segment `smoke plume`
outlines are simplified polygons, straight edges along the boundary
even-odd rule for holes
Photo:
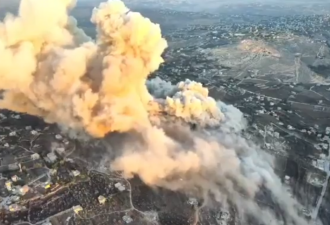
[[[254,217],[264,224],[280,224],[275,214],[259,206],[254,199],[261,187],[266,187],[283,210],[282,218],[288,224],[306,225],[306,221],[298,216],[296,208],[297,202],[289,197],[282,186],[280,179],[274,174],[271,161],[263,157],[257,146],[247,142],[240,134],[246,123],[240,111],[208,96],[208,90],[200,84],[189,80],[173,85],[158,78],[147,81],[148,75],[155,71],[163,61],[161,54],[167,46],[166,40],[162,37],[160,27],[138,13],[130,11],[120,0],[109,0],[93,10],[91,21],[96,25],[97,39],[93,40],[77,27],[77,21],[69,15],[69,11],[75,6],[74,0],[22,0],[17,16],[7,15],[0,25],[0,88],[4,91],[0,104],[1,108],[42,117],[45,121],[78,131],[83,131],[96,138],[103,138],[109,150],[114,157],[110,165],[110,169],[121,171],[127,178],[137,174],[148,185],[197,194],[207,198],[211,196],[224,205],[228,203],[236,205],[240,214]],[[107,139],[114,132],[126,134],[125,142],[114,144]],[[183,124],[194,124],[198,128],[193,131]]]

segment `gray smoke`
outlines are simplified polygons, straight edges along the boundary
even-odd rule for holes
[[[138,13],[130,11],[120,0],[110,0],[101,4],[93,10],[91,21],[95,24],[97,32],[97,40],[93,41],[78,27],[75,19],[69,16],[69,12],[76,3],[72,0],[22,0],[18,16],[8,15],[0,25],[0,89],[5,90],[0,103],[1,108],[38,116],[51,123],[58,123],[61,127],[88,133],[91,137],[104,138],[111,155],[110,169],[123,172],[124,177],[139,176],[147,185],[196,194],[207,198],[211,197],[224,204],[235,204],[242,215],[250,215],[265,224],[280,224],[273,213],[259,206],[254,199],[257,192],[264,186],[270,191],[273,197],[283,210],[287,224],[307,225],[306,221],[298,216],[295,200],[290,198],[272,168],[272,164],[263,154],[256,145],[247,142],[239,133],[247,125],[240,111],[208,96],[208,89],[197,83],[189,80],[173,85],[158,79],[147,81],[149,74],[155,71],[163,61],[161,54],[167,46],[166,40],[162,37],[160,27]],[[197,124],[199,129],[192,132],[186,124]],[[118,137],[113,145],[113,137]]]

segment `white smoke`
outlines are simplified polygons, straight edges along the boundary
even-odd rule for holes
[[[147,85],[150,92],[155,98],[160,108],[160,111],[164,112],[168,115],[183,119],[185,122],[198,124],[204,127],[209,126],[213,127],[218,125],[221,120],[223,119],[223,115],[215,100],[208,96],[208,89],[201,85],[203,84],[188,80],[184,82],[180,82],[174,86],[170,83],[165,81],[163,81],[158,77],[147,82]]]
[[[260,207],[254,200],[256,194],[262,186],[266,187],[284,211],[287,224],[306,225],[306,221],[298,216],[294,200],[287,197],[281,183],[272,170],[271,162],[261,157],[257,146],[248,142],[238,134],[247,125],[240,111],[234,107],[216,101],[208,96],[208,90],[198,83],[189,80],[173,85],[158,79],[147,81],[148,75],[156,70],[163,61],[161,54],[167,46],[166,40],[162,38],[160,27],[138,13],[130,11],[120,0],[113,0],[100,4],[93,12],[91,19],[97,30],[97,40],[93,41],[80,29],[76,27],[77,21],[67,14],[76,3],[71,0],[22,0],[18,16],[8,15],[0,25],[0,89],[5,90],[0,103],[1,108],[38,116],[50,123],[57,123],[62,127],[83,131],[96,138],[111,137],[111,132],[119,132],[128,135],[127,141],[113,146],[110,142],[106,145],[115,157],[110,164],[110,169],[122,171],[126,178],[137,174],[148,185],[157,186],[179,191],[187,191],[207,197],[213,196],[218,202],[235,204],[242,216],[247,215],[252,216],[265,224],[279,224],[273,213]],[[177,118],[185,122],[196,124],[199,128],[210,127],[214,129],[192,131],[181,123],[168,122],[171,118]]]

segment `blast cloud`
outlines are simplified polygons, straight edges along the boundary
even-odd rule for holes
[[[110,165],[110,169],[122,171],[127,178],[138,174],[147,185],[167,188],[172,190],[193,192],[207,198],[211,196],[223,204],[229,203],[236,205],[241,214],[255,217],[264,224],[280,224],[273,213],[262,208],[253,200],[261,187],[266,187],[283,210],[283,219],[288,224],[308,224],[305,220],[298,216],[296,209],[297,202],[288,196],[272,169],[271,162],[261,157],[257,146],[247,142],[239,133],[246,125],[241,112],[236,108],[214,100],[208,96],[208,90],[198,83],[189,80],[173,85],[158,78],[147,81],[148,75],[155,71],[163,61],[161,54],[167,46],[166,40],[162,37],[160,27],[138,13],[130,11],[120,0],[114,0],[102,3],[93,12],[91,19],[97,30],[97,41],[93,40],[77,27],[77,22],[68,13],[76,3],[72,0],[21,0],[18,16],[8,15],[0,25],[0,87],[4,92],[0,104],[1,108],[38,116],[50,123],[57,123],[61,126],[78,131],[84,131],[94,138],[103,138],[114,157]],[[119,146],[107,142],[107,134],[112,132],[126,133],[129,138]],[[200,128],[210,127],[214,129],[191,131],[183,122],[196,124]],[[180,119],[181,123],[175,123],[176,119]]]

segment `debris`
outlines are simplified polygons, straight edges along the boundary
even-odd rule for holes
[[[4,147],[9,147],[9,145],[10,144],[6,143],[5,142]]]

